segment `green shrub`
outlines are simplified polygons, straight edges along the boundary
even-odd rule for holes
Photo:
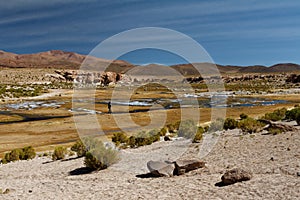
[[[226,130],[230,129],[234,129],[238,127],[238,121],[237,121],[234,119],[230,118],[226,118],[224,124],[223,128]]]
[[[248,118],[248,114],[247,116],[245,113],[241,113],[243,114],[240,114],[240,119],[242,120]]]
[[[146,131],[141,131],[143,132],[138,133],[135,139],[135,146],[138,147],[146,145],[149,145],[153,143],[153,142],[152,138],[150,134],[145,132]]]
[[[208,131],[210,132],[214,132],[223,130],[224,124],[224,120],[220,118],[219,118],[215,121],[214,121],[211,123]]]
[[[238,124],[239,128],[244,132],[248,133],[252,134],[250,133],[255,133],[261,131],[261,129],[264,125],[264,124],[252,118],[248,117],[248,118],[241,120]]]
[[[297,107],[293,108],[293,109],[286,112],[286,116],[285,119],[290,120],[295,120],[299,126],[300,124],[300,107]]]
[[[96,139],[95,140],[94,138],[95,142],[94,144],[98,144],[97,146],[89,150],[90,151],[86,153],[84,163],[86,166],[87,167],[93,170],[98,170],[105,169],[118,161],[118,152],[115,150],[111,148],[106,148],[102,142]]]
[[[85,156],[86,152],[86,148],[82,141],[80,140],[78,140],[71,148],[72,151],[76,152],[76,153],[78,157],[82,157]]]
[[[283,132],[283,130],[278,128],[269,128],[268,131],[269,134],[275,135],[279,134]]]
[[[178,131],[178,135],[179,137],[183,137],[189,139],[194,138],[197,131],[197,127],[195,122],[192,120],[185,120],[187,121],[182,121],[182,123],[181,123]]]
[[[159,131],[160,136],[165,136],[167,132],[167,128],[165,127],[163,127],[160,131],[160,133]]]
[[[161,137],[160,132],[160,131],[156,129],[152,129],[154,130],[149,131],[147,137],[149,137],[151,141],[151,143],[155,142],[160,141],[160,135]]]
[[[197,143],[201,141],[203,139],[204,127],[203,129],[200,125],[200,127],[198,127],[197,132],[195,135],[195,137],[193,139],[193,143]]]
[[[127,143],[131,148],[133,148],[137,145],[134,144],[136,144],[136,140],[135,136],[131,136],[128,140]]]
[[[160,140],[160,131],[154,129],[148,132],[144,131],[139,132],[136,136],[132,136],[128,139],[126,144],[132,148],[138,147],[146,145],[149,145]]]
[[[45,152],[43,154],[44,158],[45,157],[49,156],[49,153]]]
[[[4,164],[10,162],[12,162],[20,160],[24,157],[24,151],[23,153],[22,149],[14,149],[10,152],[5,154],[4,159],[2,161]]]
[[[14,149],[10,152],[6,153],[3,159],[2,158],[2,163],[5,164],[9,162],[11,162],[21,160],[26,160],[35,158],[36,154],[34,148],[30,146],[19,149],[21,148],[15,149]]]
[[[68,157],[69,156],[74,156],[75,155],[74,151],[69,151]]]
[[[177,122],[170,124],[167,125],[168,130],[170,133],[174,133],[178,131],[180,125],[180,121],[177,121]]]
[[[59,160],[64,159],[66,155],[68,152],[66,148],[66,147],[61,146],[57,146],[56,148],[55,146],[55,149],[52,155],[52,160]]]
[[[29,147],[25,147],[22,149],[23,153],[23,157],[20,159],[24,160],[27,160],[32,159],[36,157],[36,153],[33,147],[31,146],[27,146]]]
[[[285,118],[287,110],[286,108],[281,108],[283,109],[278,109],[271,113],[266,113],[263,118],[264,119],[268,120],[275,121],[283,120]]]
[[[209,126],[204,126],[203,130],[204,128],[204,132],[208,132],[209,128]]]
[[[116,145],[117,146],[118,146],[123,143],[127,143],[128,138],[126,134],[122,132],[116,132],[118,133],[114,133],[112,139],[112,143],[113,141]]]

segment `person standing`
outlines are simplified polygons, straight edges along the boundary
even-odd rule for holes
[[[108,113],[111,114],[112,113],[111,108],[111,102],[109,100],[108,105]]]

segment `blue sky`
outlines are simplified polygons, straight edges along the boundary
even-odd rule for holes
[[[101,0],[53,0],[49,1],[35,0],[13,0],[7,1],[1,0],[0,13],[0,49],[11,52],[20,53],[33,53],[55,49],[70,51],[87,54],[98,44],[107,38],[125,30],[141,27],[160,27],[173,29],[188,35],[200,43],[207,51],[215,62],[219,64],[246,65],[260,64],[269,66],[281,62],[289,62],[300,63],[300,1],[294,0],[281,1],[277,0],[249,0],[245,1],[235,0],[207,0],[202,1],[198,0],[185,1],[179,0]],[[181,58],[172,54],[156,50],[147,49],[128,53],[120,58],[136,64],[153,63],[173,64],[184,62]]]

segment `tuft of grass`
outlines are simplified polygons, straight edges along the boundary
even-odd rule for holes
[[[268,131],[268,133],[273,135],[277,135],[283,132],[283,130],[278,128],[269,128]]]
[[[185,120],[187,121],[182,121],[179,128],[178,132],[178,136],[181,137],[183,137],[189,139],[194,139],[195,135],[196,135],[197,129],[196,123],[192,120]]]
[[[238,127],[238,121],[237,121],[234,119],[230,118],[226,118],[224,122],[223,128],[226,130],[231,129],[229,130],[234,129]]]
[[[252,118],[248,117],[249,118],[246,118],[242,120],[238,123],[239,128],[244,132],[252,134],[253,133],[257,133],[257,132],[261,131],[261,129],[265,124],[262,123],[257,120],[256,120]]]
[[[3,160],[2,158],[2,163],[5,164],[7,163],[16,161],[21,160],[27,160],[35,158],[36,154],[36,153],[33,147],[31,146],[30,146],[22,148],[14,149],[12,151],[5,154]]]
[[[248,118],[248,115],[244,114],[246,113],[241,113],[240,116],[241,121],[242,120]]]
[[[118,133],[114,133],[112,138],[112,142],[113,142],[117,145],[115,146],[119,146],[121,144],[127,143],[128,139],[127,135],[125,133],[121,132],[116,132]]]
[[[84,163],[86,166],[87,167],[93,170],[100,170],[105,169],[118,161],[119,157],[118,156],[118,151],[115,150],[109,147],[107,149],[101,141],[96,139],[97,138],[90,138],[89,141],[90,142],[94,144],[85,155]]]
[[[287,109],[285,108],[281,108],[283,109],[277,109],[274,111],[270,113],[266,113],[262,118],[267,120],[276,121],[282,120],[286,117]]]
[[[293,109],[286,112],[286,116],[285,119],[290,120],[295,120],[299,126],[300,124],[300,107],[297,107],[293,108]]]
[[[201,126],[197,128],[197,132],[194,137],[193,139],[193,143],[199,143],[203,138],[204,128],[202,128]]]
[[[55,146],[55,149],[52,155],[52,160],[59,160],[64,159],[68,152],[66,147],[61,146],[57,146],[56,148]]]
[[[76,152],[76,153],[78,157],[82,157],[85,156],[86,152],[86,148],[82,141],[81,140],[77,140],[76,142],[71,148],[72,151]]]

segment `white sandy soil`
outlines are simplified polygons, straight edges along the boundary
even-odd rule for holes
[[[139,178],[135,175],[147,173],[146,162],[150,160],[173,159],[181,156],[181,150],[187,150],[184,157],[194,157],[199,152],[199,144],[193,144],[188,150],[184,144],[177,141],[176,145],[170,145],[170,142],[159,142],[152,145],[134,149],[123,150],[121,154],[121,162],[105,170],[88,174],[82,173],[70,175],[71,171],[84,167],[83,158],[52,162],[51,158],[43,157],[28,161],[20,161],[0,166],[0,190],[10,189],[10,193],[0,195],[0,199],[128,199],[245,199],[300,199],[300,177],[296,175],[300,170],[300,131],[274,135],[263,135],[259,133],[251,135],[241,135],[237,129],[223,133],[209,155],[202,159],[207,162],[207,167],[193,171],[181,176],[154,178]],[[240,167],[253,173],[253,177],[250,181],[242,182],[223,187],[214,186],[221,180],[222,174],[227,170],[236,167]]]

